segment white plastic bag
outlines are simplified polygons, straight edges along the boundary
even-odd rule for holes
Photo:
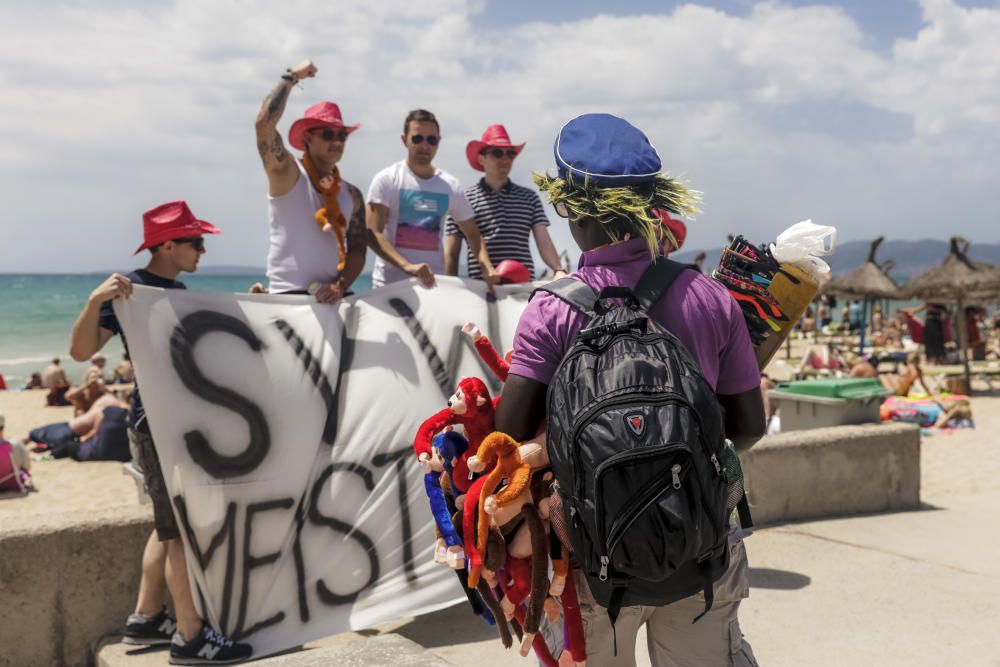
[[[814,224],[811,219],[794,224],[779,235],[771,248],[774,258],[781,263],[793,264],[805,271],[819,283],[821,284],[830,278],[831,267],[820,257],[832,255],[835,247],[837,231],[835,227]]]

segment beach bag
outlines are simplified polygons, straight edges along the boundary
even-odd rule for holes
[[[13,447],[9,441],[0,441],[0,493],[27,493],[27,488],[28,478],[27,473],[22,470],[16,461],[14,456]]]
[[[706,605],[696,621],[713,606],[713,585],[728,568],[728,522],[733,508],[739,506],[742,524],[751,525],[738,458],[723,431],[723,419],[717,398],[694,358],[678,338],[646,315],[686,266],[660,257],[643,275],[635,289],[608,286],[598,294],[586,284],[566,277],[538,289],[552,294],[591,318],[556,370],[548,389],[548,449],[576,561],[585,574],[596,602],[607,608],[613,625],[623,605],[665,605],[704,591]]]

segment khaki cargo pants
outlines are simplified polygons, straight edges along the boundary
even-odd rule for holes
[[[579,570],[574,570],[585,632],[588,664],[597,667],[635,667],[637,632],[646,623],[648,649],[652,667],[758,667],[751,648],[742,636],[738,619],[738,609],[741,600],[749,595],[748,568],[746,553],[742,540],[730,534],[730,567],[714,587],[715,600],[712,609],[696,623],[691,621],[704,610],[704,597],[701,593],[663,607],[637,606],[623,607],[615,625],[618,656],[614,655],[614,637],[607,611],[594,601],[585,578]]]

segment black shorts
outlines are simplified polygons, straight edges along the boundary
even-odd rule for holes
[[[145,488],[152,502],[154,518],[154,527],[158,537],[161,542],[179,538],[180,534],[158,458],[151,435],[130,428],[128,432],[131,446],[144,477]]]

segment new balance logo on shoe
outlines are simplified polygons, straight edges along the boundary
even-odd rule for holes
[[[123,641],[128,644],[137,645],[157,645],[169,643],[172,636],[176,631],[176,621],[163,609],[153,616],[147,617],[140,613],[133,613],[128,618],[123,636]]]
[[[204,644],[197,654],[198,657],[210,660],[214,660],[216,656],[223,647],[210,644]]]
[[[170,648],[169,663],[176,665],[213,665],[232,664],[245,661],[252,656],[252,648],[247,644],[234,642],[228,638],[207,625],[203,625],[200,633],[189,641],[185,642],[179,633],[174,635]]]

